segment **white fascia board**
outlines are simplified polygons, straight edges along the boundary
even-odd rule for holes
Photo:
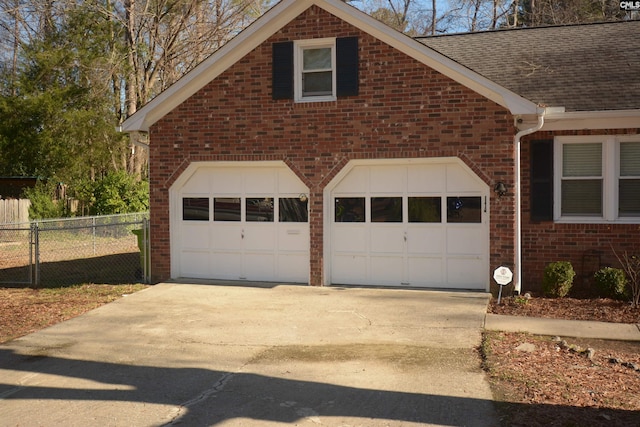
[[[574,130],[621,129],[636,128],[640,128],[640,109],[632,110],[613,110],[597,111],[552,113],[545,116],[545,122],[541,131]]]
[[[487,98],[506,108],[513,114],[535,114],[537,105],[502,87],[406,35],[393,29],[340,0],[283,0],[195,68],[147,104],[123,123],[120,129],[125,132],[136,131],[148,131],[150,126],[167,114],[291,21],[309,7],[315,5],[369,34]]]

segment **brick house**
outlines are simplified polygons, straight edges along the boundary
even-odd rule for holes
[[[154,281],[178,278],[300,282],[318,286],[337,284],[400,286],[490,290],[492,269],[504,264],[515,270],[514,289],[537,289],[545,263],[567,258],[585,279],[589,268],[613,261],[609,243],[624,251],[640,247],[640,79],[640,54],[614,46],[613,34],[640,34],[640,21],[503,31],[413,39],[389,28],[340,0],[283,0],[205,61],[123,123],[122,131],[149,133],[152,276]]]

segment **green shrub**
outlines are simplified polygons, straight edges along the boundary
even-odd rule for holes
[[[35,187],[26,189],[23,191],[23,196],[31,201],[31,204],[29,208],[29,219],[34,220],[54,218],[60,218],[64,216],[64,204],[60,201],[54,200],[56,185],[52,180],[48,185],[39,180]]]
[[[594,274],[595,283],[600,292],[600,296],[618,299],[624,299],[627,295],[627,291],[626,287],[628,280],[623,270],[610,267],[604,267]]]
[[[572,286],[575,275],[575,272],[570,262],[566,261],[557,261],[547,265],[545,269],[542,286],[543,293],[547,296],[554,297],[563,297],[568,294]]]
[[[144,181],[137,181],[134,176],[130,175],[123,171],[118,171],[109,173],[104,178],[92,184],[92,202],[90,210],[90,214],[95,215],[105,215],[141,212],[149,209],[149,194],[148,183]]]

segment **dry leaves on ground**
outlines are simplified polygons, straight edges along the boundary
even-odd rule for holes
[[[640,426],[640,370],[640,342],[622,342],[561,337],[567,345],[562,345],[552,337],[543,337],[517,333],[486,332],[482,349],[485,365],[501,415],[503,426]],[[500,306],[494,299],[488,307],[489,313],[578,320],[589,320],[622,323],[640,323],[640,310],[632,308],[628,303],[605,299],[558,299],[534,298],[523,304],[521,299],[505,298]],[[593,349],[593,356],[589,359],[587,350]]]
[[[143,289],[148,286],[139,284],[129,285],[108,285],[86,284],[86,285],[55,288],[32,289],[28,288],[0,288],[0,343],[25,335],[79,315],[131,293]]]
[[[535,297],[528,299],[513,297],[501,298],[501,304],[497,304],[497,300],[493,299],[488,308],[488,312],[497,314],[536,317],[578,320],[600,321],[618,323],[627,323],[640,324],[640,309],[633,308],[628,302],[603,298],[584,299],[568,298],[541,298]]]

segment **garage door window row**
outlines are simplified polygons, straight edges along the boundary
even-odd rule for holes
[[[366,197],[341,197],[334,200],[335,213],[334,222],[367,222],[367,217],[371,223],[401,223],[404,219],[404,210],[407,209],[407,223],[443,223],[442,210],[443,197],[407,197],[405,206],[402,197],[370,197],[369,212],[367,212]],[[446,223],[481,223],[482,217],[482,204],[481,197],[455,196],[450,196],[446,199]]]
[[[218,197],[210,198],[186,197],[182,199],[183,205],[183,221],[210,221],[211,215],[210,204],[213,199],[213,222],[275,222],[277,217],[277,222],[308,222],[308,203],[306,199],[302,200],[298,197],[287,198],[283,197]]]

